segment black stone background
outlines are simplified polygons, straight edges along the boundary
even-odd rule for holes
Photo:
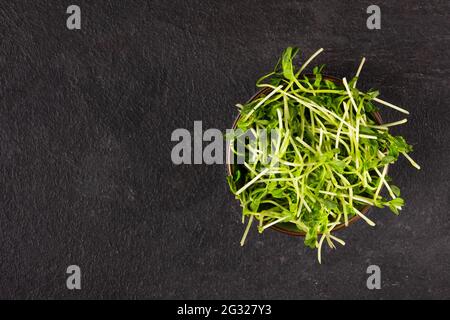
[[[271,298],[275,299],[358,298],[450,298],[449,139],[449,85],[450,5],[448,1],[89,1],[1,1],[0,12],[0,298]],[[368,59],[359,84],[364,88],[379,87],[383,98],[411,110],[408,124],[394,130],[415,146],[414,158],[424,167],[418,172],[401,159],[390,172],[408,202],[399,218],[381,208],[369,213],[378,225],[372,229],[361,221],[339,233],[348,246],[325,252],[324,265],[318,265],[315,252],[303,247],[302,240],[271,231],[260,235],[253,229],[245,247],[238,246],[244,227],[240,222],[240,209],[227,188],[223,165],[173,165],[170,156],[172,131],[179,127],[193,130],[193,120],[203,120],[203,128],[230,128],[236,113],[234,104],[247,100],[255,91],[254,80],[271,70],[282,50],[289,45],[300,46],[302,61],[322,46],[326,49],[316,62],[328,64],[327,74],[352,77],[363,55]],[[65,268],[74,263],[82,269],[82,291],[67,291]],[[82,31],[69,31],[66,27],[66,7],[77,3],[82,9]],[[373,263],[382,267],[382,291],[366,289],[366,268]],[[381,31],[366,29],[367,6],[377,3],[382,11]],[[383,117],[388,121],[402,119],[402,115],[384,108]]]

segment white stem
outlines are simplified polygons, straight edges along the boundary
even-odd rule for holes
[[[313,152],[314,154],[316,151],[314,149],[305,142],[298,137],[294,138],[298,141],[305,147],[309,150]]]
[[[405,152],[402,152],[402,153],[405,157],[411,164],[412,165],[419,170],[422,168]]]
[[[343,81],[343,83],[348,94],[350,98],[352,104],[356,112],[358,112],[358,110],[355,100],[354,100],[351,92],[346,79],[344,76]]]
[[[325,49],[321,48],[315,52],[301,67],[299,71],[298,71],[296,75],[298,78],[298,76],[308,65],[312,60],[324,50]]]
[[[356,214],[360,216],[363,219],[371,226],[375,226],[376,224],[368,218],[358,210],[355,208],[353,208]]]
[[[379,103],[389,107],[405,114],[409,114],[409,112],[408,111],[404,109],[394,105],[390,103],[385,101],[378,98],[373,98],[373,100]]]
[[[379,175],[382,180],[382,182],[385,186],[387,189],[389,193],[392,198],[393,199],[397,198],[396,197],[391,188],[384,177],[382,177],[382,173],[376,168],[375,169],[376,173]]]
[[[325,238],[325,234],[323,234],[319,242],[318,247],[318,261],[320,265],[321,263],[321,250],[323,242]]]
[[[387,173],[388,165],[386,164],[383,169],[382,173],[380,177],[380,182],[374,195],[374,201],[376,201],[380,191],[381,191],[381,186],[382,188],[384,178]]]
[[[345,242],[342,240],[336,237],[331,234],[330,233],[330,238],[341,244],[343,246],[345,246]]]
[[[242,238],[240,242],[240,245],[243,246],[248,233],[253,221],[254,217],[253,214],[249,219],[249,221]]]
[[[323,132],[322,128],[319,129],[320,133],[319,140],[318,150],[320,153],[320,149],[322,145],[323,139]]]
[[[266,225],[261,229],[264,230],[270,227],[287,219],[289,217],[283,217],[281,218],[280,218]]]
[[[407,120],[406,118],[395,122],[387,123],[380,125],[368,125],[368,127],[380,129],[386,129],[386,128],[398,125],[403,124],[407,122]]]
[[[353,86],[353,88],[356,88],[357,81],[358,79],[363,66],[366,60],[365,57],[363,57],[361,62],[357,70],[357,72],[355,76],[357,78],[354,83]]]
[[[273,89],[273,91],[271,92],[256,105],[244,118],[243,121],[246,121],[253,113],[253,112],[266,102],[266,101],[276,93],[282,88],[282,85],[279,86]]]
[[[239,195],[241,193],[254,183],[265,174],[269,171],[270,168],[266,168],[261,172],[254,178],[245,185],[239,190],[236,193],[236,195]]]

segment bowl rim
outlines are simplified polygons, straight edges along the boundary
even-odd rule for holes
[[[278,224],[274,224],[268,228],[291,236],[297,236],[302,237],[306,236],[306,233],[302,231],[295,231],[284,228]],[[230,159],[232,153],[230,151],[231,146],[228,141],[226,147],[227,148],[226,153],[227,155],[226,160],[227,176],[232,176],[232,165]],[[356,215],[348,220],[348,224],[342,223],[336,226],[332,231],[336,231],[347,228],[352,224],[361,219],[360,215]],[[247,100],[246,104],[251,102],[256,99],[260,96],[268,93],[272,91],[271,87],[266,87],[259,90],[254,94]],[[384,124],[382,118],[379,112],[376,111],[371,113],[378,125]],[[334,76],[328,75],[322,75],[322,78],[337,83],[342,83],[342,80]],[[370,205],[365,205],[361,210],[361,212],[364,216],[368,213],[372,206]],[[233,123],[232,129],[235,129],[240,118],[241,114],[239,113],[235,119]],[[315,74],[306,74],[303,75],[311,79],[315,78]]]

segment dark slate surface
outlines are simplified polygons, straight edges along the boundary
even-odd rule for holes
[[[382,29],[376,32],[366,29],[366,9],[373,1],[121,1],[74,1],[82,8],[82,31],[67,31],[65,10],[72,1],[4,1],[0,10],[0,298],[393,298],[450,298],[449,135],[449,84],[450,6],[448,1],[375,1],[382,9]],[[254,229],[245,248],[238,245],[242,232],[239,207],[227,190],[223,165],[174,166],[170,160],[171,134],[175,128],[193,129],[193,120],[203,120],[203,127],[229,128],[236,113],[232,105],[246,100],[255,91],[254,80],[271,69],[283,49],[290,44],[301,47],[303,60],[321,46],[327,51],[317,61],[328,64],[328,74],[351,77],[364,54],[368,59],[360,82],[365,88],[380,87],[383,97],[412,111],[408,124],[396,130],[416,146],[414,156],[424,169],[417,172],[402,160],[390,171],[397,184],[401,186],[408,204],[399,218],[384,210],[372,211],[371,216],[379,224],[373,229],[361,222],[338,234],[349,243],[335,252],[326,251],[323,265],[319,266],[314,252],[303,247],[302,240],[270,231],[259,236]],[[67,291],[65,284],[67,265],[78,264],[82,270],[82,291]],[[373,263],[382,267],[382,290],[371,291],[366,288],[366,268]],[[382,113],[387,120],[399,119],[399,115],[388,110]]]

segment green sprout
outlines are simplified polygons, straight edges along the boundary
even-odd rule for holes
[[[363,57],[355,76],[349,81],[345,78],[340,81],[322,75],[324,65],[313,67],[313,75],[304,75],[303,71],[323,49],[317,50],[297,71],[292,62],[299,49],[289,47],[284,52],[274,71],[257,80],[257,87],[265,89],[264,93],[246,104],[238,105],[240,116],[235,126],[243,132],[254,132],[257,140],[245,144],[246,151],[252,154],[252,161],[245,161],[240,165],[233,165],[232,175],[227,178],[231,190],[242,206],[242,221],[248,220],[241,242],[243,246],[253,222],[257,222],[259,233],[279,223],[294,225],[298,231],[305,234],[305,245],[317,249],[318,260],[321,264],[321,252],[324,241],[333,249],[335,242],[345,245],[344,241],[333,235],[334,229],[343,224],[347,226],[351,218],[358,216],[372,226],[376,224],[361,211],[366,206],[387,207],[397,215],[405,203],[400,196],[400,189],[392,184],[388,174],[388,166],[396,161],[401,153],[415,168],[420,169],[419,165],[408,155],[413,149],[402,136],[394,136],[389,133],[389,128],[406,123],[406,119],[390,123],[380,124],[374,116],[378,110],[376,103],[408,115],[408,111],[378,98],[378,91],[361,92],[356,85],[365,61]],[[278,135],[268,143],[262,143],[258,133],[275,129]],[[240,140],[239,134],[231,138],[230,145],[233,153],[238,154],[234,146]],[[380,191],[385,187],[390,198],[383,196]]]

